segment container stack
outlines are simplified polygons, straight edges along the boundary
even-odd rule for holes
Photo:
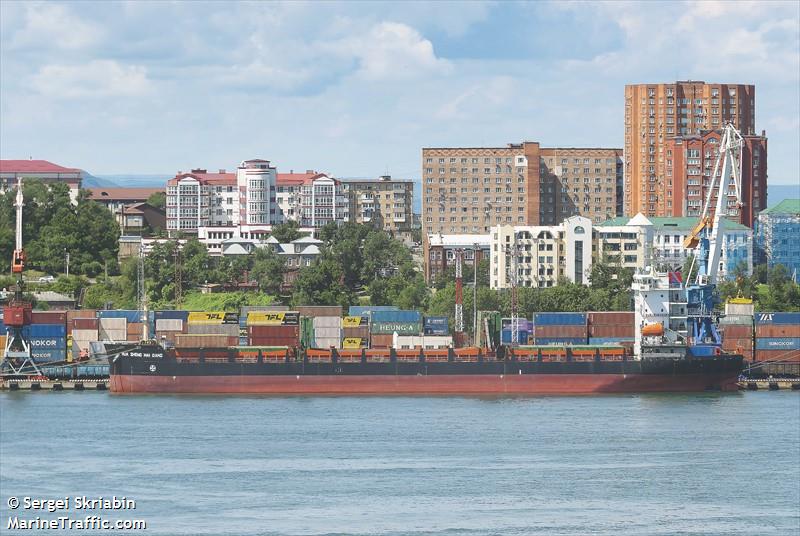
[[[766,361],[783,364],[800,364],[800,312],[764,312],[755,314],[755,361]]]
[[[237,346],[238,342],[238,336],[231,336],[215,334],[175,334],[175,348],[224,348],[232,346]]]
[[[128,340],[127,323],[141,323],[142,319],[142,312],[134,310],[100,310],[96,312],[99,319],[99,340],[124,342]]]
[[[518,322],[517,343],[521,345],[531,344],[533,336],[533,323],[527,319],[519,318]],[[504,344],[511,344],[513,339],[511,326],[512,324],[511,318],[502,318],[501,342]]]
[[[67,351],[66,311],[47,312],[33,311],[31,319],[32,323],[23,328],[23,336],[28,337],[31,345],[31,358],[37,363],[63,362],[67,360]]]
[[[345,349],[352,349],[365,348],[369,346],[369,318],[365,316],[347,316],[342,319],[343,335],[341,347]]]
[[[318,316],[313,318],[314,346],[317,348],[322,348],[339,347],[342,339],[342,318],[339,316]]]
[[[735,353],[741,353],[747,361],[753,361],[753,337],[754,333],[753,328],[753,316],[744,314],[730,314],[721,318],[719,324],[719,329],[721,333],[723,350]]]
[[[157,341],[164,343],[175,344],[177,335],[186,333],[186,329],[188,325],[188,311],[183,311],[168,310],[164,311],[154,311],[154,328],[155,326],[154,336]]]
[[[343,311],[341,306],[300,306],[296,308],[301,317],[315,318],[320,317],[334,317],[341,318]]]
[[[423,335],[437,335],[444,336],[449,334],[449,318],[446,316],[425,316],[423,323]]]
[[[185,327],[182,333],[174,333],[174,343],[176,348],[222,348],[230,346],[237,346],[239,342],[239,315],[235,313],[227,313],[223,311],[215,311],[211,312],[188,312]]]
[[[393,343],[393,336],[396,332],[399,335],[419,335],[422,331],[422,317],[420,311],[386,310],[374,310],[370,312],[370,340],[372,348],[390,348]]]
[[[635,316],[633,312],[590,312],[588,315],[588,343],[592,345],[623,344],[633,342],[635,337]]]
[[[534,318],[534,328],[535,345],[587,345],[588,335],[587,313],[574,313],[548,312],[546,313],[535,313]]]
[[[248,346],[280,346],[295,347],[300,345],[300,339],[299,312],[293,311],[267,312],[249,311],[246,322]]]
[[[72,351],[77,353],[89,351],[91,343],[100,340],[99,333],[99,318],[74,318],[71,322]]]

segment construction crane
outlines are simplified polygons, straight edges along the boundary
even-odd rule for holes
[[[700,220],[698,224],[685,239],[683,244],[685,248],[695,250],[699,247],[700,264],[695,284],[700,285],[716,285],[722,247],[724,246],[724,234],[721,228],[721,221],[728,213],[730,186],[734,185],[737,210],[741,205],[741,164],[743,139],[740,133],[732,124],[728,123],[723,130],[718,147],[718,152]],[[713,217],[709,212],[715,192],[717,196]],[[689,285],[688,276],[692,271],[696,260],[694,259],[684,284]]]
[[[458,248],[455,252],[455,281],[454,334],[455,338],[454,343],[454,347],[462,347],[464,339],[463,306],[463,250]]]
[[[0,363],[0,369],[4,374],[19,375],[41,375],[40,370],[32,358],[30,342],[24,332],[24,327],[31,324],[32,310],[31,304],[23,299],[24,282],[23,275],[25,264],[25,254],[23,246],[22,224],[23,220],[23,207],[24,203],[22,178],[19,177],[15,205],[16,210],[15,247],[12,256],[11,271],[18,276],[12,299],[4,308],[4,323],[8,328],[3,359]]]

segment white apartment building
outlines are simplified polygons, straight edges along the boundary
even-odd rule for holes
[[[560,277],[581,284],[589,284],[589,275],[592,265],[592,221],[582,216],[572,216],[563,221],[560,225],[546,226],[515,226],[501,225],[493,227],[490,232],[491,248],[490,286],[494,289],[510,288],[514,280],[514,269],[516,265],[516,285],[530,287],[551,287],[556,285]]]

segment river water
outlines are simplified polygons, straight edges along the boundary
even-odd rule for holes
[[[99,515],[105,519],[142,519],[148,530],[114,533],[157,535],[562,535],[800,535],[800,395],[792,392],[479,399],[469,398],[113,396],[103,392],[12,393],[0,393],[0,534],[23,533],[8,529],[9,516],[23,519]],[[136,509],[53,512],[8,508],[9,497],[125,497],[136,500]],[[24,533],[95,534],[107,532],[45,530]]]

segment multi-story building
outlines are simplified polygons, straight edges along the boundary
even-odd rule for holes
[[[514,282],[514,271],[516,267],[516,285],[523,287],[554,287],[562,277],[579,284],[588,284],[592,265],[593,236],[591,219],[580,216],[573,216],[554,226],[513,226],[499,225],[491,229],[491,254],[490,285],[492,289],[510,288]]]
[[[699,219],[686,217],[646,217],[641,213],[632,218],[619,217],[601,224],[595,228],[595,259],[630,268],[642,268],[653,265],[662,270],[680,270],[689,256],[693,251],[683,247],[683,241],[697,225]],[[722,219],[723,244],[718,275],[723,278],[732,276],[737,266],[744,263],[748,273],[752,273],[753,261],[753,232],[750,228],[727,219]]]
[[[733,84],[710,84],[700,81],[679,81],[672,83],[626,85],[625,92],[624,211],[629,216],[640,212],[646,216],[664,216],[672,213],[668,202],[676,197],[674,179],[667,175],[667,146],[669,139],[677,136],[700,135],[701,131],[721,129],[729,121],[744,135],[755,135],[755,89],[753,85]]]
[[[432,282],[450,268],[455,266],[457,250],[463,250],[462,259],[464,265],[477,265],[481,260],[490,258],[490,234],[467,234],[453,235],[433,234],[431,235],[423,235],[423,247],[425,274],[427,282]]]
[[[70,197],[73,203],[76,203],[84,175],[82,169],[68,168],[43,160],[0,160],[0,193],[9,188],[15,188],[19,178],[26,179],[36,179],[46,183],[63,183],[68,185],[70,190]]]
[[[756,224],[756,234],[757,246],[761,261],[767,263],[770,268],[778,264],[784,265],[789,271],[790,276],[796,281],[800,281],[800,199],[786,199],[775,206],[762,211],[758,216]]]
[[[722,134],[718,129],[668,139],[665,145],[666,166],[665,173],[667,181],[671,181],[672,187],[665,192],[665,216],[680,216],[699,217],[702,213],[708,189],[719,152],[719,145]],[[751,228],[757,213],[766,208],[767,196],[767,139],[763,130],[761,136],[744,135],[741,157],[740,197],[741,205],[736,203],[734,186],[731,185],[728,202],[728,216]],[[713,214],[717,196],[714,190],[709,213]]]
[[[370,223],[394,235],[407,234],[413,229],[413,193],[414,185],[412,180],[396,179],[388,175],[375,179],[349,179],[343,182],[349,193],[350,221],[358,223]]]
[[[580,214],[599,221],[616,215],[620,166],[620,149],[541,148],[539,142],[524,142],[496,148],[423,148],[422,153],[422,216],[423,234],[443,233],[447,234],[486,233],[495,225],[555,225],[573,215]]]
[[[104,206],[114,214],[119,215],[124,207],[145,202],[153,193],[164,192],[164,188],[89,188],[90,198],[96,202]]]
[[[240,199],[236,174],[220,169],[218,173],[210,173],[204,169],[194,169],[189,172],[178,172],[175,177],[167,182],[166,214],[167,218],[167,230],[171,236],[177,233],[197,234],[200,227],[228,227],[240,224],[240,211],[239,207]]]

